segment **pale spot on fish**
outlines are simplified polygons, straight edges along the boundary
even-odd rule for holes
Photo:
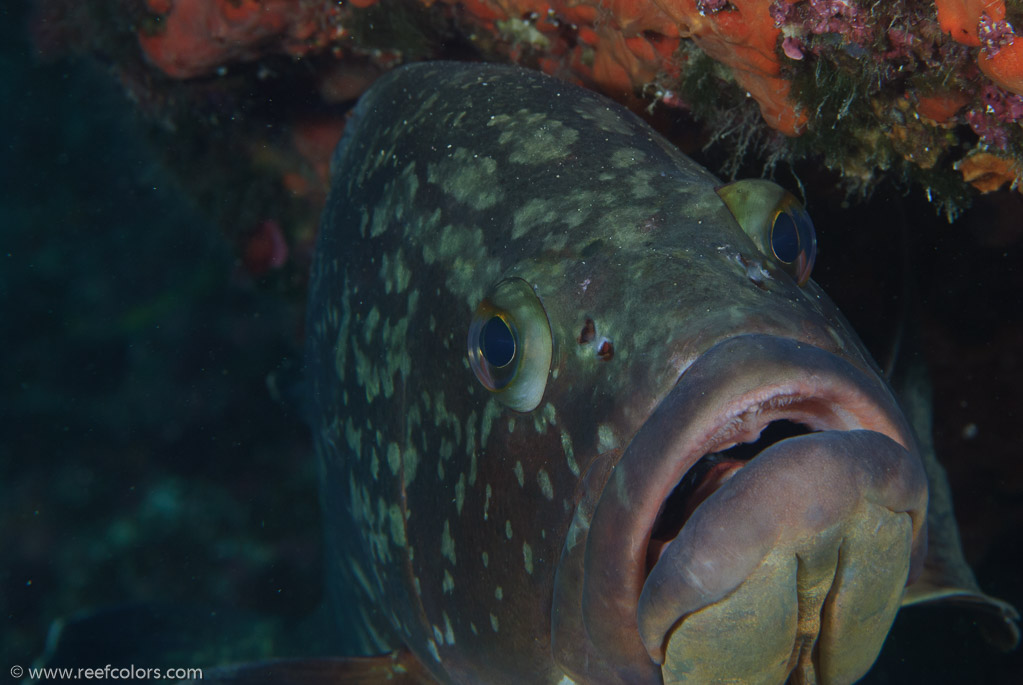
[[[489,564],[489,556],[487,552],[482,552],[481,556],[484,568],[488,568]]]
[[[618,446],[618,442],[613,430],[609,424],[600,424],[598,427],[598,440],[600,454],[614,449]]]
[[[360,214],[360,224],[359,231],[361,236],[365,237],[366,233],[366,229],[369,223],[370,217],[369,213],[366,207],[362,207]]]
[[[658,173],[649,169],[641,169],[630,172],[628,180],[633,199],[640,200],[658,195],[656,188],[652,182]]]
[[[400,508],[397,504],[391,504],[388,510],[390,525],[391,538],[398,547],[405,547],[407,542],[404,524],[404,517]]]
[[[523,467],[520,460],[516,462],[513,468],[516,477],[520,487],[524,487],[524,472]]]
[[[640,150],[628,148],[621,148],[612,153],[610,160],[612,166],[623,169],[632,167],[645,161],[646,155]]]
[[[514,212],[511,238],[519,239],[535,227],[548,226],[561,218],[561,205],[539,198],[531,198]]]
[[[548,233],[544,238],[543,246],[546,251],[557,252],[564,250],[568,242],[569,236],[569,232],[558,232],[556,233]]]
[[[377,452],[375,448],[371,448],[371,455],[370,468],[372,477],[374,481],[378,481],[379,469],[380,465],[378,456]]]
[[[572,474],[577,477],[580,475],[580,469],[574,458],[574,452],[570,436],[567,431],[561,431],[561,440],[564,453],[565,453],[567,466]]]
[[[350,418],[347,418],[345,425],[345,434],[346,442],[356,458],[361,457],[361,443],[362,431],[355,428]]]
[[[404,477],[404,482],[406,486],[412,483],[415,477],[417,471],[419,460],[418,452],[414,446],[409,443],[403,453]]]
[[[495,589],[495,598],[499,601],[503,599],[503,590],[502,588],[499,584]]]
[[[437,647],[433,639],[428,639],[428,650],[432,657],[433,657],[439,664],[441,660],[438,652]]]
[[[507,539],[511,540],[513,536],[513,531],[512,526],[510,520],[506,520],[505,532]]]
[[[391,473],[396,476],[398,474],[401,467],[401,456],[399,448],[397,444],[393,442],[390,442],[387,447],[387,460]]]
[[[556,425],[556,409],[552,403],[549,402],[545,404],[543,411],[545,419],[549,425]]]
[[[446,437],[442,437],[438,453],[441,459],[446,460],[452,456],[454,449],[454,445],[452,441]]]
[[[407,300],[407,313],[410,315],[414,313],[418,305],[419,295],[418,289],[413,289],[409,294]],[[409,271],[409,278],[411,274]]]
[[[540,412],[533,412],[534,428],[537,433],[544,434],[550,426],[556,424],[556,411],[552,403],[548,402]]]
[[[385,233],[388,227],[388,221],[390,214],[384,206],[378,206],[373,210],[372,219],[370,223],[370,236],[375,238]],[[393,193],[393,184],[388,184],[385,191]]]
[[[542,494],[548,501],[552,501],[554,496],[553,489],[549,474],[542,467],[537,474],[537,481]]]
[[[533,572],[533,553],[530,545],[524,542],[522,547],[525,570],[530,576]]]
[[[440,185],[444,191],[459,201],[477,210],[484,210],[494,206],[503,199],[503,191],[500,185],[493,182],[492,178],[497,168],[497,162],[489,157],[480,157],[465,148],[457,148],[449,157],[437,163],[429,163],[427,177],[430,182]]]
[[[445,520],[441,540],[441,553],[443,557],[447,559],[453,566],[456,565],[456,559],[455,544],[450,532],[450,525],[448,520]]]
[[[457,513],[460,515],[462,511],[464,503],[466,482],[465,473],[461,473],[455,487],[455,501]]]
[[[455,585],[453,577],[447,569],[445,569],[444,574],[442,581],[442,592],[445,594],[449,594],[453,592]]]
[[[492,613],[491,612],[490,617],[491,625],[494,632],[499,632],[499,622],[497,616]]]
[[[585,120],[594,122],[601,130],[611,133],[617,133],[626,136],[631,136],[636,134],[626,123],[626,120],[619,114],[609,108],[596,108],[579,106],[575,108],[576,113]]]
[[[569,148],[578,138],[579,134],[577,130],[566,127],[561,121],[549,121],[544,113],[531,111],[524,108],[512,115],[494,115],[487,126],[495,126],[503,130],[498,140],[500,144],[513,146],[509,156],[510,161],[522,164],[544,164],[569,154]]]
[[[365,343],[368,344],[371,342],[375,329],[379,322],[380,317],[380,313],[377,307],[375,305],[369,312],[363,325],[363,338]]]
[[[386,253],[381,257],[381,266],[378,275],[384,282],[385,293],[395,292],[400,293],[406,289],[411,279],[411,273],[404,263],[402,250],[400,248],[393,256]],[[367,344],[369,340],[368,333],[366,339]]]
[[[445,611],[442,614],[444,620],[445,626],[445,630],[444,635],[446,644],[451,645],[455,645],[455,638],[452,625],[448,616]]]
[[[483,415],[481,419],[480,436],[480,445],[485,446],[492,427],[493,420],[499,416],[501,412],[500,405],[496,399],[491,398],[485,407]]]

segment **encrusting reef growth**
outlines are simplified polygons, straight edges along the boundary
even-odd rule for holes
[[[182,170],[198,196],[238,175],[257,179],[272,200],[258,201],[226,193],[206,203],[231,220],[229,231],[256,274],[283,262],[268,246],[280,241],[266,229],[268,219],[282,226],[293,257],[308,253],[325,187],[330,148],[342,131],[346,107],[382,72],[404,62],[438,58],[514,62],[596,89],[655,119],[681,118],[699,123],[701,135],[686,134],[692,147],[713,143],[730,162],[718,171],[728,176],[744,161],[770,170],[778,163],[811,160],[837,172],[850,195],[867,195],[882,179],[924,191],[937,210],[952,220],[976,195],[1007,187],[1019,190],[1023,167],[1023,2],[1016,0],[905,0],[884,3],[857,0],[303,0],[37,0],[33,28],[43,52],[87,51],[106,60],[144,111],[177,141],[168,161]],[[273,216],[264,205],[272,201],[278,208]]]

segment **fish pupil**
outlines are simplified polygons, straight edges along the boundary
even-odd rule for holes
[[[514,358],[516,350],[516,343],[514,334],[505,321],[500,316],[494,316],[485,323],[480,333],[480,348],[483,358],[493,367],[500,368],[508,365]]]
[[[786,263],[793,263],[800,254],[800,245],[799,232],[794,218],[786,212],[780,212],[775,218],[771,234],[771,247],[778,259]]]

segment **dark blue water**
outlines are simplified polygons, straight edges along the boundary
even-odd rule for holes
[[[245,278],[220,233],[159,166],[147,130],[117,82],[100,63],[67,58],[43,62],[31,47],[21,6],[5,4],[0,11],[0,308],[0,602],[0,673],[39,656],[52,620],[98,608],[157,602],[234,609],[288,617],[308,614],[319,600],[319,516],[306,430],[294,408],[273,401],[266,380],[301,363],[301,312],[294,304]]]

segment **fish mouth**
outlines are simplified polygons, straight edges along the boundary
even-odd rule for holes
[[[561,564],[582,563],[579,608],[589,654],[581,676],[614,682],[784,682],[791,674],[804,681],[854,681],[872,665],[900,603],[904,585],[918,573],[926,548],[926,479],[909,426],[883,381],[830,352],[793,340],[758,334],[726,338],[696,359],[633,438],[594,496],[583,550],[565,551]],[[560,568],[555,600],[575,600],[563,588]]]
[[[783,407],[787,405],[790,398],[780,397],[747,409],[736,423],[722,426],[720,432],[725,434],[714,438],[708,452],[692,465],[664,501],[650,534],[646,558],[647,576],[679,534],[698,506],[709,497],[755,457],[776,443],[788,438],[808,434],[822,430],[806,423],[795,422],[793,417],[770,419],[765,416],[768,411],[785,414]]]

